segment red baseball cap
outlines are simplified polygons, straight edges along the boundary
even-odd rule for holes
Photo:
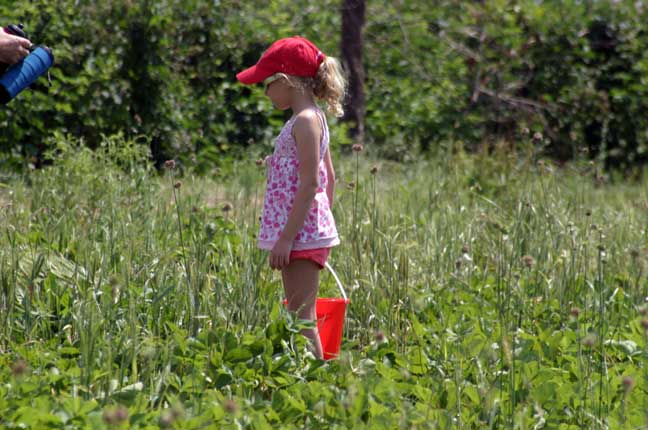
[[[281,39],[273,43],[262,55],[257,64],[235,75],[239,81],[244,84],[254,84],[259,83],[271,76],[277,73],[283,73],[290,75],[304,77],[315,77],[321,63],[326,57],[314,44],[307,39],[299,36],[295,36],[287,38]]]

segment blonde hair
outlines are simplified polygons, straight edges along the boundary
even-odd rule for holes
[[[313,92],[316,97],[325,101],[329,112],[337,117],[341,117],[344,113],[343,106],[343,101],[346,94],[346,87],[347,83],[339,61],[333,57],[326,57],[319,67],[315,81]]]
[[[336,58],[327,56],[320,65],[317,74],[315,78],[305,77],[299,77],[280,73],[272,76],[280,76],[286,79],[290,85],[302,91],[310,91],[317,99],[322,100],[326,103],[328,112],[337,117],[340,117],[344,115],[343,104],[344,98],[346,94],[346,87],[347,83],[341,66],[339,62]]]

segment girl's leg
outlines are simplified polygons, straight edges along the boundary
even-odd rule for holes
[[[319,268],[316,263],[309,260],[298,259],[293,261],[282,270],[283,285],[288,303],[288,310],[292,312],[297,312],[300,319],[316,321],[316,302],[319,285]],[[310,339],[313,349],[314,355],[318,358],[323,359],[323,353],[320,339],[318,333],[317,328],[302,330],[303,335]]]

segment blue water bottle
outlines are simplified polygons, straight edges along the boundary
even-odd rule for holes
[[[0,78],[0,104],[5,104],[12,100],[18,94],[34,82],[39,77],[46,73],[52,67],[54,59],[51,48],[43,46],[35,46],[30,49],[30,54],[21,61],[9,67],[6,71]],[[18,28],[22,31],[22,24],[20,27],[10,26],[4,30],[10,33],[25,37],[24,32],[18,33]]]

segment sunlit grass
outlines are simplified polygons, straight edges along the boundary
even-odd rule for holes
[[[406,165],[368,159],[364,152],[336,159],[338,182],[334,211],[343,243],[330,256],[351,297],[342,355],[324,366],[307,357],[299,323],[282,311],[280,277],[269,269],[265,253],[255,248],[265,173],[253,160],[238,162],[208,177],[195,177],[182,164],[158,174],[144,163],[147,154],[120,138],[110,139],[96,154],[62,142],[53,166],[7,182],[0,190],[0,287],[0,361],[0,414],[3,426],[71,428],[157,428],[532,428],[543,423],[549,429],[562,423],[578,428],[636,428],[645,425],[648,353],[645,328],[648,245],[648,183],[632,184],[603,180],[596,166],[581,160],[560,169],[534,155],[465,155],[461,151]],[[333,279],[324,274],[322,296],[337,294]]]

